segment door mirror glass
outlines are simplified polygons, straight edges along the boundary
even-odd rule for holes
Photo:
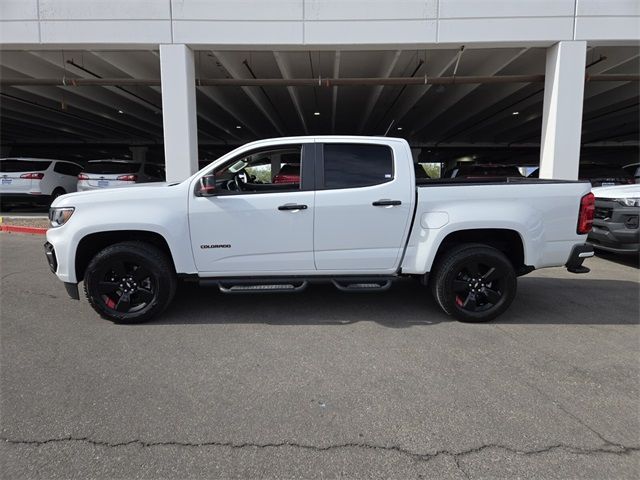
[[[204,176],[200,178],[195,192],[196,196],[205,197],[212,196],[216,195],[216,188],[215,175],[212,173]]]

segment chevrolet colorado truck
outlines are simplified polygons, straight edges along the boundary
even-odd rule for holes
[[[462,321],[485,322],[505,312],[516,295],[516,277],[544,267],[565,266],[573,273],[589,272],[581,263],[594,252],[585,242],[593,220],[594,200],[587,182],[518,178],[416,179],[410,146],[404,139],[381,137],[311,136],[260,140],[235,149],[180,183],[142,185],[69,194],[57,198],[51,208],[45,253],[51,269],[62,280],[71,298],[79,299],[78,284],[82,281],[87,300],[99,315],[119,323],[143,322],[161,313],[172,301],[179,278],[217,287],[224,293],[301,291],[311,282],[330,282],[345,292],[387,290],[396,278],[415,277],[428,287],[444,312]]]

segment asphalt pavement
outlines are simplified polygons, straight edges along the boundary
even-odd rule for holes
[[[165,316],[152,323],[122,327],[98,318],[85,300],[69,300],[61,283],[48,270],[42,251],[43,237],[0,233],[0,349],[0,477],[5,478],[413,478],[634,479],[640,477],[639,269],[604,258],[589,259],[590,275],[573,275],[560,268],[538,271],[520,279],[516,301],[505,315],[490,324],[462,324],[445,317],[424,288],[411,280],[394,285],[389,292],[350,294],[317,284],[300,294],[222,295],[214,289],[183,285]]]

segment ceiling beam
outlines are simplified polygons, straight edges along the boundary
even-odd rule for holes
[[[153,56],[153,60],[142,62],[131,55],[123,54],[120,52],[113,52],[91,51],[90,53],[96,57],[110,64],[118,70],[133,78],[149,78],[151,69],[151,74],[159,75],[160,71],[159,58],[149,52],[150,56]],[[220,131],[225,133],[234,140],[240,140],[240,137],[228,128],[209,116],[200,109],[198,109],[197,116]],[[161,97],[161,87],[157,86],[151,86],[153,92]],[[217,138],[226,143],[226,140],[213,135],[213,138]],[[209,133],[206,130],[199,128],[199,132]],[[162,109],[160,104],[160,111]]]
[[[455,88],[450,90],[448,95],[441,98],[439,102],[430,104],[429,108],[416,124],[411,130],[411,136],[415,135],[425,129],[431,124],[437,121],[439,116],[453,106],[464,99],[472,92],[479,87],[479,83],[474,85],[460,85]],[[526,52],[529,48],[523,48],[516,51],[509,49],[505,49],[492,55],[488,60],[482,62],[472,70],[482,76],[486,75],[491,77],[495,76],[516,60]]]
[[[426,93],[433,86],[427,83],[421,86],[417,86],[412,89],[402,89],[391,110],[383,115],[378,123],[387,119],[395,120],[399,124],[412,108],[423,98]],[[456,62],[458,55],[457,51],[450,57],[443,57],[437,62],[424,61],[415,68],[413,74],[417,78],[421,77],[428,78],[433,76],[440,77],[444,75]],[[430,75],[426,74],[432,72],[437,72]]]
[[[286,86],[288,92],[300,119],[304,131],[307,136],[309,132],[301,105],[301,102],[297,90],[291,86]],[[283,79],[291,79],[292,77],[289,67],[285,60],[282,52],[273,51],[273,55],[279,70]]]
[[[530,122],[537,122],[539,128],[541,128],[543,89],[537,89],[535,95],[530,95],[522,101],[517,103],[513,110],[517,109],[519,115],[513,116],[510,108],[499,116],[493,115],[491,123],[483,123],[481,128],[475,127],[467,131],[479,138],[487,136],[499,136],[513,130],[519,130],[526,124]],[[606,107],[617,101],[632,98],[637,98],[637,90],[634,84],[628,83],[624,84],[616,83],[602,83],[593,88],[585,89],[585,95],[583,111],[583,117],[589,115],[593,110]]]
[[[260,129],[253,124],[253,121],[249,115],[245,112],[237,112],[229,100],[219,89],[219,87],[199,87],[198,90],[221,109],[234,119],[237,125],[247,129],[255,136],[261,136],[257,133]]]
[[[335,130],[337,109],[338,89],[338,85],[332,87],[332,98],[331,121],[331,132],[335,135]],[[340,73],[341,51],[336,49],[334,56],[333,69],[333,77],[337,79],[340,77]]]
[[[385,85],[379,85],[374,87],[366,107],[358,128],[358,133],[362,134],[364,128],[369,121],[371,114],[381,95]],[[379,74],[380,77],[385,78],[389,78],[395,69],[398,62],[402,54],[402,50],[396,50],[393,55],[388,64]]]
[[[253,90],[247,86],[240,87],[273,126],[280,135],[284,136],[284,130],[280,124],[275,119],[276,115],[272,112],[273,108],[269,105],[269,101],[261,90]],[[238,58],[233,58],[230,54],[217,51],[212,51],[213,54],[233,79],[240,79],[247,78],[247,75],[243,73],[242,63]]]
[[[3,121],[6,119],[12,119],[22,121],[29,124],[36,125],[41,125],[46,128],[52,130],[68,128],[80,133],[87,138],[101,139],[105,138],[104,133],[86,126],[86,123],[83,125],[76,123],[71,123],[58,117],[57,118],[44,114],[41,110],[39,115],[34,112],[29,113],[27,109],[23,108],[12,108],[5,103],[0,111]]]
[[[492,89],[490,94],[483,94],[483,105],[497,106],[503,102],[503,106],[487,115],[486,108],[467,108],[468,114],[461,117],[457,116],[456,126],[440,134],[439,141],[445,142],[458,137],[461,133],[470,132],[481,128],[487,124],[491,124],[495,116],[508,108],[509,112],[526,108],[526,104],[520,104],[516,96],[531,88],[531,85],[514,84],[506,85],[499,89]],[[595,62],[591,66],[587,66],[586,72],[590,75],[602,75],[640,56],[636,47],[620,47],[607,52],[607,57]],[[525,73],[535,73],[535,61],[522,67]],[[590,52],[598,52],[597,48],[588,50]],[[590,89],[596,85],[590,83]],[[521,98],[529,98],[524,95],[520,95]],[[544,91],[537,87],[537,90]]]
[[[101,129],[119,133],[120,134],[130,135],[137,129],[110,121],[110,119],[90,111],[78,109],[73,105],[67,104],[65,109],[60,108],[60,99],[56,97],[53,99],[43,97],[25,90],[19,90],[15,88],[9,88],[0,93],[4,107],[8,103],[15,102],[21,105],[20,109],[26,109],[31,108],[41,112],[46,112],[66,118],[87,122]]]

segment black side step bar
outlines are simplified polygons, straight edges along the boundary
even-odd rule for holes
[[[359,280],[350,280],[346,281],[332,280],[332,282],[337,289],[347,292],[358,292],[381,291],[388,290],[391,286],[391,280],[380,280],[363,278]]]
[[[338,289],[345,292],[355,292],[384,291],[389,289],[393,281],[399,277],[395,276],[377,276],[370,276],[282,276],[245,278],[241,277],[232,277],[204,278],[190,277],[189,280],[198,282],[200,286],[216,286],[223,293],[238,293],[299,292],[305,290],[310,283],[331,283]]]
[[[219,290],[223,293],[245,293],[290,292],[300,292],[306,289],[308,285],[308,281],[302,281],[297,283],[291,282],[280,283],[272,282],[265,283],[253,281],[253,282],[230,283],[220,282],[218,284]]]

